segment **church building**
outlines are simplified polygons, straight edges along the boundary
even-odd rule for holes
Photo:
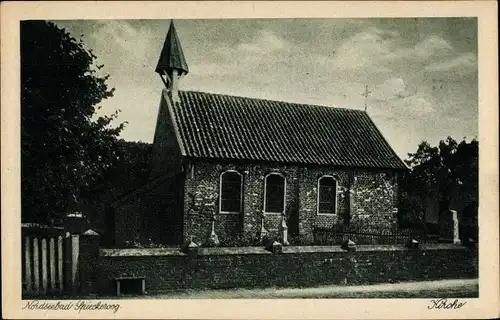
[[[156,69],[165,86],[160,95],[160,103],[153,145],[153,162],[149,182],[141,188],[119,199],[113,204],[114,238],[116,246],[135,241],[145,244],[180,245],[191,241],[201,246],[238,246],[259,245],[264,237],[270,235],[284,245],[308,245],[315,244],[315,231],[357,226],[381,233],[397,230],[398,200],[398,179],[407,168],[395,153],[365,111],[267,100],[213,93],[179,90],[179,82],[190,72],[174,24],[171,23]]]

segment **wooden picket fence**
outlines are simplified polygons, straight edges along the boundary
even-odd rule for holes
[[[79,236],[66,233],[63,228],[45,227],[47,228],[33,227],[22,227],[22,290],[23,296],[43,296],[63,294],[74,290],[78,280],[77,275]]]

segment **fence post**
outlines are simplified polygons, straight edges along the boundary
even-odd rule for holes
[[[43,294],[47,294],[47,283],[48,285],[47,278],[47,240],[46,238],[42,238],[41,243],[41,270],[42,276],[41,274],[42,282],[42,292]]]
[[[38,238],[34,236],[33,241],[33,290],[35,294],[38,294],[40,289],[39,274],[39,257],[38,242]]]
[[[64,237],[60,236],[57,239],[57,270],[58,290],[60,292],[62,292],[64,288],[63,267],[63,238]]]
[[[453,228],[453,243],[456,244],[460,244],[462,243],[460,239],[459,232],[459,222],[456,210],[450,210],[451,214],[452,214]]]
[[[32,277],[31,264],[30,243],[31,238],[28,236],[25,237],[24,249],[25,277],[26,289],[26,293],[30,294],[31,292],[32,294]]]
[[[55,272],[56,267],[55,254],[55,241],[54,237],[51,237],[49,241],[49,273],[50,287],[50,291],[51,293],[55,292],[56,285]]]
[[[79,286],[78,270],[79,266],[79,235],[77,234],[73,234],[75,235],[71,235],[71,255],[70,259],[71,263],[70,262],[71,268],[71,288],[72,292],[76,292]]]

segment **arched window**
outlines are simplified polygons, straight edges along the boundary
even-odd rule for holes
[[[283,213],[285,208],[286,182],[285,178],[281,174],[277,173],[272,173],[267,175],[265,179],[265,204],[264,211],[267,213]]]
[[[337,182],[334,177],[328,176],[323,176],[318,179],[318,214],[336,214],[337,196]]]
[[[242,178],[241,174],[235,171],[227,171],[222,173],[220,177],[220,186],[219,203],[219,207],[220,213],[240,213],[242,210]]]

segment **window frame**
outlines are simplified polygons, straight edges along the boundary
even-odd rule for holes
[[[267,214],[272,215],[281,215],[285,213],[286,209],[286,202],[287,184],[287,180],[285,176],[281,173],[277,172],[272,172],[267,174],[264,178],[264,194],[263,209],[263,213],[267,215]],[[270,212],[266,211],[267,193],[267,180],[270,175],[277,175],[283,178],[284,182],[283,199],[283,211],[281,212]]]
[[[220,174],[219,181],[219,214],[231,214],[235,215],[242,214],[243,212],[243,176],[239,171],[235,170],[226,170]],[[240,206],[239,211],[223,211],[222,208],[222,188],[223,182],[222,184],[223,175],[227,173],[235,173],[239,175],[240,179]]]
[[[338,178],[334,176],[330,175],[323,175],[318,178],[317,183],[317,211],[317,215],[332,216],[333,216],[337,215],[338,207]],[[334,180],[335,182],[335,195],[334,212],[332,213],[320,213],[320,188],[321,180],[324,178],[330,178]]]

